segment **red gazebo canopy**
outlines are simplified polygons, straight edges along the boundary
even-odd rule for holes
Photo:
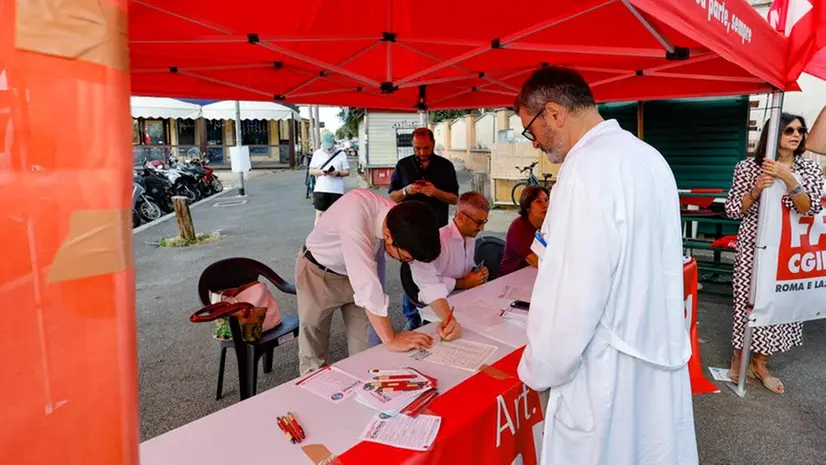
[[[550,63],[577,68],[591,85],[599,102],[763,93],[784,86],[787,43],[745,0],[564,0],[517,4],[488,0],[461,2],[418,0],[384,0],[275,2],[271,0],[222,1],[212,0],[132,0],[129,19],[133,95],[191,98],[255,100],[404,110],[470,108],[509,106],[529,72]]]

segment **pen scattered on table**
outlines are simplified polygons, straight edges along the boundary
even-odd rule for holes
[[[307,437],[304,430],[292,414],[289,411],[286,416],[278,416],[277,421],[280,429],[285,433],[285,437],[293,444],[303,442],[301,441]]]

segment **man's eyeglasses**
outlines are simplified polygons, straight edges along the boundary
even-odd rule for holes
[[[530,130],[531,126],[532,126],[538,117],[544,113],[544,107],[540,112],[535,115],[522,132],[522,136],[533,143],[536,139],[536,137]]]
[[[459,212],[463,215],[478,226],[484,226],[488,221],[488,219],[481,220],[477,220],[471,217],[471,216],[464,212]]]
[[[796,131],[800,136],[805,136],[808,132],[806,127],[801,127],[797,128],[791,127],[787,127],[783,130],[784,135],[790,136],[794,134]]]

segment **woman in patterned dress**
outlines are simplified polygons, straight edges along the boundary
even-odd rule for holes
[[[777,179],[784,183],[788,193],[782,200],[785,206],[805,215],[813,215],[820,212],[823,181],[820,167],[813,161],[803,157],[807,130],[804,119],[800,116],[783,113],[781,117],[779,142],[776,160],[765,158],[769,124],[763,128],[760,140],[753,156],[739,162],[735,167],[732,187],[728,194],[725,205],[726,214],[731,218],[743,220],[739,228],[733,280],[734,308],[732,343],[734,349],[729,376],[736,383],[738,379],[744,333],[747,324],[749,291],[751,280],[758,221],[760,193]],[[792,323],[752,328],[752,357],[749,369],[749,376],[758,378],[766,388],[777,393],[784,393],[784,387],[781,381],[770,374],[767,368],[768,357],[774,353],[786,351],[802,344],[802,323]]]

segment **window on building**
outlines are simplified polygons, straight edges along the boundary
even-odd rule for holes
[[[207,136],[207,145],[213,145],[217,146],[224,145],[224,120],[206,120]]]
[[[241,122],[242,130],[242,145],[269,145],[269,122],[265,120],[244,120]]]
[[[176,123],[177,129],[178,145],[196,145],[195,124],[195,120],[185,119],[177,119]]]
[[[133,145],[138,145],[141,143],[140,136],[140,123],[138,119],[132,119],[133,127]]]
[[[144,120],[145,132],[145,143],[153,145],[165,145],[167,142],[166,123],[162,120]]]

